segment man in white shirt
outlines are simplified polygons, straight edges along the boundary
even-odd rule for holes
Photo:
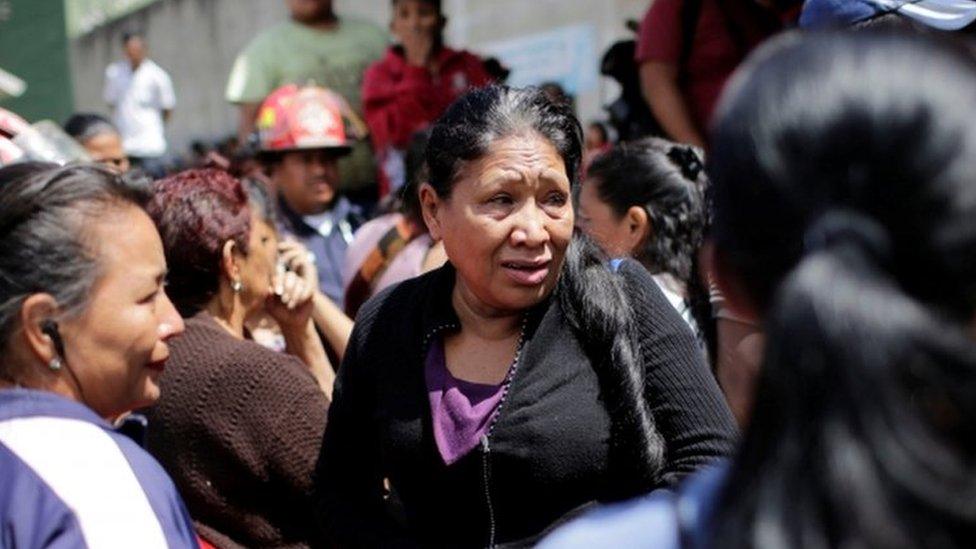
[[[142,36],[135,34],[126,34],[123,38],[123,49],[126,59],[107,66],[104,94],[105,101],[113,110],[114,121],[122,137],[124,149],[135,167],[140,167],[151,176],[163,176],[162,158],[166,151],[164,125],[176,103],[175,95],[170,77],[166,72],[146,56],[146,48]]]

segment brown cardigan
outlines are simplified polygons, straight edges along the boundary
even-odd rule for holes
[[[202,537],[218,547],[294,547],[321,546],[324,541],[311,504],[312,478],[323,435],[329,402],[303,364],[295,357],[270,351],[252,342],[235,339],[204,312],[186,321],[186,332],[171,343],[171,356],[161,380],[161,398],[149,413],[148,449],[162,464],[176,484]]]

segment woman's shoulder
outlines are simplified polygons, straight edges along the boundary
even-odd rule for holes
[[[106,424],[98,424],[54,411],[51,416],[24,416],[22,421],[5,423],[0,440],[0,467],[4,472],[5,489],[15,496],[4,500],[17,503],[15,508],[0,503],[0,521],[18,526],[14,532],[5,532],[22,541],[32,519],[43,508],[44,523],[34,525],[40,529],[58,527],[61,541],[73,540],[76,535],[81,543],[67,543],[84,547],[100,539],[102,545],[164,542],[173,547],[191,547],[196,541],[174,484],[156,460],[127,437],[114,431]],[[114,516],[118,520],[90,529],[73,530],[89,516]],[[47,539],[39,530],[32,532]]]
[[[249,379],[265,379],[266,384],[272,381],[315,384],[314,378],[309,374],[300,360],[292,355],[272,350],[252,341],[235,339],[212,320],[201,314],[186,320],[186,329],[183,335],[172,341],[173,358],[180,363],[181,376],[190,375],[186,370],[195,371],[218,380],[244,382]]]
[[[694,335],[685,321],[677,311],[654,278],[646,268],[638,262],[633,260],[625,260],[620,262],[617,271],[622,279],[633,310],[637,318],[637,325],[639,330],[652,329],[659,332],[672,333],[682,333],[694,339]]]

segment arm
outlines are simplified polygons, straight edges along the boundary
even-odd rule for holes
[[[306,322],[304,327],[296,326],[282,326],[282,331],[286,344],[286,352],[297,357],[304,363],[315,378],[322,391],[327,397],[331,398],[335,379],[335,374],[325,350],[312,322]]]
[[[159,106],[161,110],[162,118],[164,122],[168,122],[171,116],[173,110],[176,105],[176,97],[172,81],[167,73],[161,71],[159,86]]]
[[[675,141],[685,143],[704,148],[704,140],[692,121],[686,102],[678,84],[678,69],[676,65],[658,61],[647,61],[640,66],[640,77],[642,93],[652,112],[670,138]]]
[[[685,0],[654,0],[639,27],[635,58],[639,68],[640,85],[644,99],[668,136],[673,140],[702,147],[704,140],[692,121],[686,101],[679,86],[679,76],[685,41],[682,16]]]
[[[325,394],[331,398],[335,378],[333,369],[313,323],[314,312],[317,307],[316,298],[320,293],[317,287],[317,275],[315,267],[306,248],[295,240],[283,240],[278,247],[279,254],[278,261],[283,271],[275,276],[274,291],[269,297],[266,306],[268,312],[278,323],[285,339],[287,352],[301,359],[313,374]]]
[[[354,323],[331,299],[318,291],[313,298],[313,306],[312,317],[316,327],[320,330],[328,343],[341,360],[344,356]]]
[[[275,79],[273,68],[264,63],[264,56],[265,45],[257,43],[251,43],[236,59],[229,76],[225,92],[225,97],[227,101],[238,106],[239,119],[238,124],[238,137],[243,144],[249,134],[254,131],[257,113],[263,99],[274,89]]]
[[[373,313],[365,312],[353,332],[345,358],[339,370],[333,400],[329,410],[328,423],[315,473],[316,504],[319,516],[335,545],[341,547],[409,547],[414,546],[390,517],[384,506],[383,473],[378,457],[380,452],[377,436],[378,429],[374,422],[376,404],[372,397],[374,381],[369,372],[370,363],[367,358],[361,357],[368,335],[363,327],[372,325],[375,315],[375,307]]]
[[[691,331],[643,268],[631,262],[625,262],[620,271],[627,279],[642,347],[642,356],[644,361],[646,397],[658,429],[665,441],[667,461],[661,477],[663,485],[673,486],[687,475],[720,458],[730,456],[734,452],[737,434],[734,419]]]
[[[716,375],[739,425],[742,429],[747,425],[750,414],[764,346],[764,338],[760,327],[748,321],[720,316],[717,320],[717,328],[718,342],[716,366]]]

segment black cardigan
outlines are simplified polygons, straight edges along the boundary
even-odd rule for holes
[[[527,337],[519,364],[489,441],[489,449],[478,448],[451,466],[445,465],[435,445],[423,361],[431,338],[460,326],[450,301],[456,272],[450,265],[391,288],[370,301],[361,309],[337,380],[316,476],[320,510],[332,535],[340,547],[440,546],[473,547],[495,544],[516,546],[533,543],[554,525],[607,496],[610,419],[600,397],[597,376],[564,317],[557,299],[551,298],[531,311]],[[708,462],[733,452],[736,427],[721,393],[690,330],[641,266],[626,262],[621,268],[638,320],[646,373],[646,394],[658,428],[666,443],[666,463],[661,482],[668,487]],[[385,478],[401,501],[405,525],[391,517],[383,498]],[[633,486],[633,496],[648,490],[648,486]]]

